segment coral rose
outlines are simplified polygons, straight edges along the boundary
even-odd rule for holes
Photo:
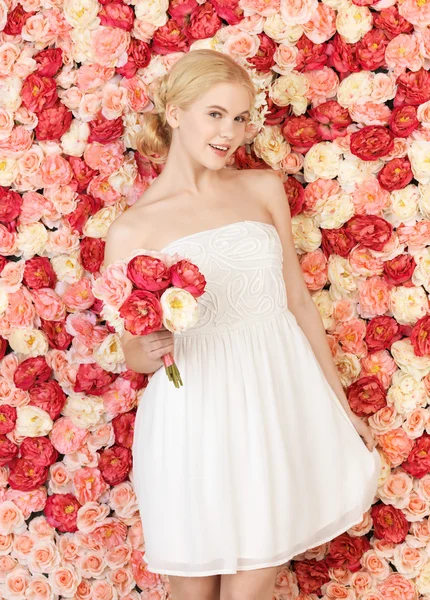
[[[352,411],[359,417],[363,417],[371,415],[375,413],[382,408],[386,406],[386,392],[382,384],[377,377],[373,375],[368,376],[362,377],[349,386],[347,391],[348,401]]]
[[[104,479],[109,485],[114,486],[125,481],[132,466],[132,459],[131,450],[127,448],[119,446],[114,446],[105,449],[100,453],[100,457],[98,465]]]
[[[374,533],[376,538],[381,538],[389,542],[398,544],[404,541],[409,529],[409,524],[401,510],[389,505],[377,504],[372,507],[371,511],[374,527]]]
[[[162,310],[160,302],[154,294],[141,290],[137,290],[132,292],[119,309],[119,314],[124,320],[124,327],[134,335],[145,335],[158,330],[162,327]]]
[[[374,125],[376,126],[366,126],[359,130],[351,134],[350,143],[350,152],[365,161],[374,161],[390,153],[394,147],[394,140],[393,135],[389,129],[383,126]]]
[[[353,572],[358,571],[361,567],[360,560],[365,551],[370,550],[370,544],[368,539],[364,536],[358,537],[354,537],[344,532],[330,543],[329,551],[325,559],[328,566],[332,568],[345,568]]]
[[[77,529],[77,516],[80,505],[76,498],[72,494],[68,493],[69,494],[53,494],[48,497],[44,509],[44,513],[49,524],[60,532],[75,532]]]
[[[383,168],[379,172],[377,178],[382,188],[388,191],[400,190],[407,186],[413,180],[413,174],[410,162],[406,156],[402,158],[395,158],[385,164]]]

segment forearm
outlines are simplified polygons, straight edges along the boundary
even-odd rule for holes
[[[326,378],[331,387],[349,416],[354,414],[351,410],[340,380],[335,363],[334,363],[322,320],[318,309],[310,297],[309,301],[296,308],[289,308],[295,317],[298,324],[302,329],[308,340]]]
[[[153,360],[148,357],[144,351],[141,344],[141,337],[136,336],[126,342],[123,346],[123,350],[127,367],[136,372],[146,374],[153,373],[163,365],[162,359]]]

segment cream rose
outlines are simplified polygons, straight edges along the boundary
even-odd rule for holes
[[[345,193],[346,194],[338,194],[330,196],[329,197],[322,207],[314,216],[315,221],[317,225],[325,229],[338,229],[352,217],[355,211],[353,203],[349,195]]]
[[[426,389],[422,380],[418,381],[400,369],[393,374],[392,380],[392,384],[387,393],[387,403],[393,404],[398,414],[406,415],[417,407],[425,407],[427,403]]]
[[[47,243],[48,239],[48,231],[41,222],[18,226],[17,245],[20,254],[26,261],[37,254],[43,254],[43,250]]]
[[[1,286],[0,288],[0,316],[5,312],[8,307],[8,294]]]
[[[350,74],[349,76],[343,79],[338,88],[337,93],[337,101],[342,107],[347,108],[355,104],[360,104],[369,101],[372,91],[373,86],[372,73],[368,71],[358,71],[360,72]]]
[[[351,2],[350,3],[341,5],[338,10],[336,20],[336,28],[338,32],[348,44],[353,44],[357,42],[368,32],[372,29],[373,21],[372,14],[367,6],[358,6]]]
[[[12,330],[8,340],[11,347],[17,353],[25,355],[28,357],[32,357],[46,354],[49,348],[48,341],[45,334],[39,329],[25,327],[27,328],[16,328]]]
[[[426,247],[418,251],[411,252],[416,264],[411,280],[415,286],[423,286],[428,293],[430,293],[430,247]]]
[[[299,24],[295,25],[286,24],[281,15],[279,12],[266,18],[263,27],[263,32],[277,43],[285,43],[296,44],[302,35],[303,33],[303,26]]]
[[[21,103],[21,96],[22,82],[21,78],[14,76],[9,76],[0,80],[0,107],[8,110],[15,111],[20,107]]]
[[[426,184],[430,184],[430,141],[412,141],[408,150],[408,156],[411,163],[411,167],[415,178],[419,183]]]
[[[103,398],[94,396],[75,394],[68,396],[67,400],[62,411],[62,415],[69,417],[74,425],[82,429],[86,429],[97,426],[101,421],[102,416],[105,411],[104,407]]]
[[[108,230],[113,221],[119,216],[119,212],[116,206],[106,206],[101,209],[94,215],[88,219],[83,228],[83,234],[89,237],[96,238],[105,238]]]
[[[11,157],[4,156],[0,158],[0,186],[6,187],[10,186],[17,176],[19,171],[18,161]]]
[[[421,570],[419,574],[415,580],[416,587],[419,594],[430,594],[430,560],[428,560]]]
[[[101,312],[101,318],[109,323],[115,330],[117,334],[121,337],[125,332],[124,319],[120,315],[118,310],[113,307],[104,303]]]
[[[333,301],[330,296],[329,291],[324,289],[319,291],[312,294],[312,299],[318,310],[326,330],[332,330],[334,326],[335,322],[333,315]]]
[[[131,3],[135,5],[135,12],[136,18],[159,28],[166,24],[168,19],[167,12],[169,5],[169,0],[136,0],[131,2]]]
[[[288,155],[291,150],[290,146],[282,134],[280,126],[276,125],[277,126],[266,126],[259,132],[254,141],[254,150],[256,155],[261,158],[274,169],[280,169],[280,162]]]
[[[281,76],[274,81],[269,91],[269,95],[274,102],[279,106],[286,106],[291,105],[294,115],[298,116],[306,112],[308,102],[306,95],[309,90],[309,82],[307,78],[304,74],[294,71]]]
[[[65,19],[72,27],[84,30],[89,26],[93,25],[99,11],[101,7],[97,0],[64,0],[63,5],[63,10]],[[99,23],[98,19],[95,24]]]
[[[382,161],[365,161],[353,156],[346,156],[340,163],[338,175],[338,181],[344,191],[351,193],[355,190],[357,185],[372,177],[383,167]]]
[[[102,343],[95,347],[93,354],[95,361],[105,370],[110,372],[119,373],[124,370],[124,363],[125,359],[120,338],[117,334],[112,333],[105,338]]]
[[[87,142],[90,132],[89,124],[74,118],[69,129],[61,138],[61,145],[64,153],[71,156],[80,157],[83,155],[87,146]]]
[[[188,292],[180,288],[172,287],[166,290],[161,296],[160,301],[163,313],[163,324],[170,332],[182,332],[195,325],[198,319],[198,304],[195,298]]]
[[[338,352],[334,358],[334,361],[343,387],[346,387],[352,384],[358,377],[361,371],[361,366],[359,358],[355,355],[351,353],[343,352]]]
[[[59,281],[70,284],[80,281],[84,275],[84,270],[80,261],[80,255],[79,251],[74,251],[69,254],[60,254],[51,258],[51,264]]]
[[[419,196],[418,203],[419,209],[421,213],[425,219],[430,220],[430,184],[423,185],[422,183],[418,185]]]
[[[315,220],[311,217],[306,217],[303,213],[295,216],[291,219],[292,223],[292,230],[295,247],[299,254],[313,251],[320,247],[322,238],[322,234],[320,228],[316,225]]]
[[[409,338],[404,338],[392,343],[390,351],[397,366],[418,381],[430,373],[430,362],[427,356],[420,357],[415,355],[412,344]]]
[[[26,405],[27,406],[17,407],[16,435],[20,437],[38,437],[47,435],[51,430],[53,426],[53,422],[48,413],[44,410],[36,406]]]
[[[398,323],[405,325],[414,325],[419,319],[427,314],[429,307],[428,298],[424,290],[421,286],[409,287],[399,286],[390,291],[390,309]]]
[[[335,145],[330,142],[321,142],[312,146],[306,154],[304,161],[304,173],[305,181],[312,182],[319,178],[326,179],[334,179],[338,174],[341,161],[341,152]]]
[[[389,209],[383,212],[384,218],[390,222],[394,227],[398,227],[402,223],[409,225],[413,225],[416,221],[420,219],[418,211],[419,192],[415,185],[410,184],[404,188],[390,193],[390,200]]]
[[[347,259],[337,254],[333,254],[329,256],[328,265],[328,278],[331,283],[330,292],[332,299],[337,300],[355,295],[358,291],[357,281],[353,274],[351,266]]]
[[[132,153],[129,154],[124,161],[119,170],[113,173],[108,177],[108,181],[112,188],[124,196],[132,189],[138,173],[135,159]]]

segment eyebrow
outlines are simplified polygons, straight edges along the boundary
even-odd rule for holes
[[[212,105],[207,107],[208,108],[215,108],[220,110],[225,113],[229,112],[224,108],[220,106],[216,105]],[[250,114],[250,112],[249,110],[245,110],[240,113],[241,115],[244,114]]]

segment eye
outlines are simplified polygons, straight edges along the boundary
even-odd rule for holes
[[[242,123],[246,122],[246,118],[241,116],[240,116],[236,118],[238,119],[242,119],[238,122]],[[211,112],[210,114],[209,112],[209,116],[216,115],[220,115],[220,113],[218,112]]]

